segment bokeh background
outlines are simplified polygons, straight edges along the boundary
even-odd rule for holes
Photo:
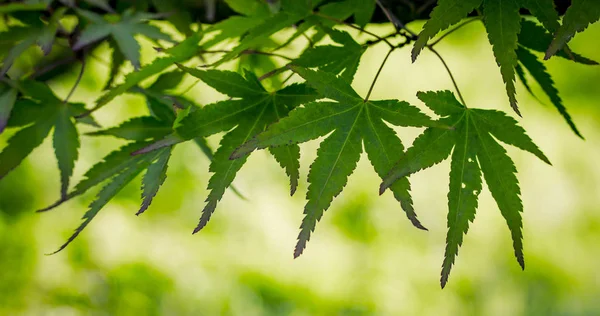
[[[0,315],[451,315],[600,315],[600,106],[600,69],[555,58],[546,63],[566,104],[587,140],[577,139],[535,83],[540,102],[519,85],[519,99],[524,119],[518,119],[554,164],[550,167],[531,155],[509,147],[518,169],[523,194],[526,271],[521,271],[513,256],[509,232],[490,194],[485,190],[481,195],[479,208],[445,290],[440,289],[439,276],[445,243],[449,162],[444,163],[411,177],[415,207],[428,232],[413,228],[392,195],[377,196],[379,180],[364,156],[343,193],[334,202],[321,221],[304,255],[294,261],[292,254],[303,210],[307,170],[315,155],[319,140],[302,145],[302,182],[296,196],[290,198],[286,175],[266,152],[255,152],[234,181],[245,200],[228,190],[206,230],[191,236],[205,202],[209,162],[192,143],[178,146],[171,161],[168,178],[149,211],[139,218],[134,215],[140,202],[139,179],[122,191],[71,246],[59,254],[48,256],[71,234],[94,196],[94,191],[42,216],[32,212],[56,200],[58,189],[58,174],[50,141],[46,141],[24,164],[0,182]],[[510,111],[501,79],[482,25],[474,22],[443,41],[438,48],[448,62],[470,106]],[[452,89],[452,85],[439,60],[425,51],[416,63],[411,65],[408,47],[393,54],[374,91],[373,98],[394,98],[408,101],[427,111],[415,97],[416,91]],[[91,104],[100,92],[107,75],[108,49],[99,49],[73,99]],[[110,126],[146,111],[143,98],[129,94],[119,98],[97,114],[101,125]],[[92,165],[123,142],[114,139],[83,137],[75,181]],[[353,86],[364,95],[386,51],[385,44],[367,50]],[[571,49],[600,61],[600,23],[574,38]],[[201,83],[186,95],[203,105],[224,98]],[[59,95],[66,95],[77,75],[76,69],[51,84]],[[398,129],[407,146],[420,133],[419,129]],[[150,43],[144,42],[144,62],[150,61],[155,54]],[[383,35],[391,31],[390,25],[370,25],[371,30]],[[0,136],[1,147],[14,130]],[[210,143],[217,146],[220,136],[210,137]],[[355,34],[364,41],[368,36]]]

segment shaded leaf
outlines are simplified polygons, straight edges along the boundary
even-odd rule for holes
[[[142,181],[142,196],[143,200],[140,209],[136,215],[139,215],[146,211],[162,185],[165,182],[167,175],[166,175],[169,159],[171,155],[171,148],[166,148],[160,150],[156,155],[158,156],[157,160],[150,165]]]
[[[60,172],[61,186],[61,198],[66,198],[69,187],[70,177],[72,176],[76,161],[78,157],[78,150],[80,145],[78,133],[69,110],[65,105],[58,114],[56,120],[53,138],[53,144]]]
[[[548,59],[555,54],[578,32],[585,30],[590,24],[600,20],[600,2],[592,0],[573,0],[571,5],[566,11],[562,21],[562,26],[558,29],[554,35],[554,39],[545,54],[545,59]]]
[[[480,6],[483,0],[466,0],[462,1],[450,0],[439,0],[437,5],[433,10],[429,19],[424,26],[416,41],[412,51],[412,61],[414,62],[422,50],[427,44],[428,41],[441,31],[458,22]]]
[[[403,180],[409,175],[440,162],[449,156],[452,149],[450,179],[450,187],[448,195],[448,229],[446,250],[442,268],[441,279],[442,288],[446,285],[451,269],[470,224],[474,219],[478,201],[478,196],[482,188],[481,179],[482,173],[511,233],[515,255],[519,264],[524,267],[521,214],[523,210],[515,167],[511,159],[493,137],[499,140],[535,154],[541,159],[549,163],[546,157],[517,124],[515,120],[500,111],[464,108],[462,113],[450,111],[445,113],[440,121],[454,128],[450,130],[438,130],[430,128],[417,138],[393,169],[383,180],[381,187],[382,191],[395,184],[397,179]],[[417,94],[429,107],[440,110],[441,105],[459,103],[456,99],[450,100],[451,92],[430,92]]]
[[[102,189],[98,194],[96,198],[90,205],[88,210],[84,215],[82,219],[83,221],[67,241],[56,251],[51,254],[55,254],[65,249],[91,222],[105,205],[114,197],[130,182],[146,168],[151,162],[151,156],[141,156],[135,159],[135,164],[119,173],[105,186]]]
[[[395,133],[383,121],[399,126],[437,126],[438,124],[407,103],[394,100],[368,101],[363,100],[346,81],[330,73],[310,70],[295,66],[290,67],[302,77],[324,97],[337,101],[308,103],[290,112],[289,116],[270,126],[267,130],[241,146],[233,153],[232,158],[246,157],[254,149],[270,148],[301,143],[329,134],[319,147],[316,160],[312,163],[308,179],[309,183],[305,213],[294,254],[296,258],[302,253],[324,211],[328,209],[333,199],[343,190],[349,176],[354,170],[362,152],[363,141],[369,158],[378,174],[383,177],[393,165],[392,152],[403,150],[402,143]],[[420,228],[424,228],[416,217],[409,193],[410,186],[407,180],[393,186],[394,194],[414,225]]]
[[[3,132],[7,125],[10,117],[11,112],[15,104],[17,97],[18,90],[3,84],[0,84],[0,134]]]
[[[115,127],[90,133],[87,135],[96,136],[112,136],[128,140],[140,141],[144,140],[159,139],[166,136],[172,132],[172,128],[170,124],[149,116],[142,117],[135,117]]]
[[[562,100],[558,94],[558,90],[554,87],[554,83],[551,77],[543,63],[537,59],[537,57],[524,48],[519,48],[517,52],[519,60],[541,87],[547,95],[554,106],[563,117],[575,134],[583,139],[583,137],[577,128],[566,108],[563,104]]]
[[[503,80],[505,84],[510,104],[514,111],[520,115],[516,99],[515,76],[515,68],[517,64],[517,59],[516,52],[518,36],[520,29],[520,16],[519,11],[520,7],[516,0],[505,0],[501,1],[493,0],[484,0],[484,20],[490,43],[492,44],[497,63],[499,64]]]

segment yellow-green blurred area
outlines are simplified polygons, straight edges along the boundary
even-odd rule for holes
[[[15,171],[0,182],[0,315],[461,315],[600,315],[600,106],[600,69],[555,58],[546,63],[564,100],[586,140],[577,139],[537,85],[531,84],[541,103],[519,85],[519,99],[523,117],[520,122],[554,164],[550,167],[528,153],[508,148],[518,168],[524,206],[526,271],[521,271],[513,255],[509,231],[490,193],[482,192],[476,218],[468,232],[446,289],[440,290],[439,279],[445,244],[449,163],[443,163],[411,177],[415,207],[428,232],[414,229],[390,193],[378,196],[379,179],[364,156],[342,194],[337,197],[317,227],[305,253],[294,261],[292,253],[302,216],[308,168],[315,157],[319,140],[302,145],[302,180],[297,194],[291,198],[285,173],[265,151],[254,152],[233,183],[246,199],[227,191],[208,227],[197,235],[191,235],[206,199],[209,161],[193,143],[178,145],[171,160],[168,178],[149,210],[141,217],[134,216],[140,203],[139,179],[122,191],[65,251],[46,257],[66,240],[78,224],[97,189],[47,214],[33,213],[58,199],[59,176],[50,141],[46,141]],[[445,39],[436,49],[446,58],[469,106],[510,110],[502,81],[482,24],[473,23]],[[426,110],[416,97],[416,91],[452,89],[452,84],[440,61],[427,51],[412,65],[408,47],[394,53],[382,73],[371,98],[404,99]],[[92,105],[107,77],[109,57],[106,47],[96,52],[73,99]],[[133,95],[120,97],[96,114],[102,126],[113,126],[145,111],[143,98]],[[74,181],[103,156],[124,143],[115,139],[82,136],[82,146]],[[353,86],[364,96],[388,48],[383,44],[367,50]],[[575,37],[570,48],[581,54],[600,61],[600,23]],[[201,83],[186,95],[201,105],[225,98]],[[59,95],[65,96],[76,79],[78,68],[50,84]],[[406,146],[422,131],[418,128],[397,129]],[[143,63],[157,56],[149,42],[144,42]],[[369,26],[372,31],[386,36],[392,29],[388,26]],[[182,91],[195,81],[189,77],[178,89]],[[1,147],[14,131],[8,130],[0,139]],[[216,149],[221,135],[208,139]],[[363,42],[370,39],[366,34],[353,33]]]

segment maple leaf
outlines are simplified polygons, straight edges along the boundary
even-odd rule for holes
[[[562,21],[562,24],[556,32],[552,32],[554,35],[554,39],[546,52],[545,59],[548,59],[559,51],[576,33],[584,30],[591,24],[599,20],[600,18],[600,2],[591,0],[573,0],[571,5],[566,11]]]
[[[236,160],[228,159],[235,149],[262,131],[268,126],[286,116],[290,110],[301,104],[314,100],[317,96],[314,90],[303,84],[294,84],[274,92],[269,92],[265,90],[253,73],[246,72],[244,77],[234,72],[211,70],[205,71],[179,66],[186,72],[200,79],[218,91],[233,98],[229,100],[207,105],[192,112],[182,119],[176,129],[178,139],[174,142],[209,136],[224,131],[229,131],[221,141],[219,149],[215,152],[210,168],[213,173],[208,186],[210,191],[200,222],[194,232],[198,232],[207,224],[226,188],[230,186],[236,175],[246,161],[248,156],[244,155]],[[290,178],[292,195],[297,187],[299,175],[299,148],[295,145],[289,145],[271,151],[272,155],[286,171]]]
[[[306,68],[315,68],[338,75],[347,81],[352,82],[358,68],[360,60],[367,47],[360,46],[347,32],[331,29],[327,31],[331,39],[342,46],[326,45],[316,46],[305,51],[301,56],[294,60],[293,64]]]
[[[144,202],[138,214],[147,208],[155,194],[154,188],[158,189],[166,176],[161,169],[158,173],[155,169],[159,169],[157,165],[162,166],[161,161],[166,157],[170,156],[170,148],[164,148],[149,154],[132,157],[130,151],[120,150],[112,153],[102,162],[93,167],[86,174],[86,178],[79,184],[87,186],[93,184],[93,186],[108,180],[108,184],[103,187],[98,194],[96,199],[91,203],[88,210],[83,217],[83,221],[65,243],[51,254],[55,254],[65,249],[91,222],[111,199],[115,197],[125,186],[136,178],[142,172],[147,169],[146,176],[144,177],[143,192]],[[118,157],[123,163],[121,168],[117,168],[109,162]],[[123,152],[129,157],[124,158]],[[156,163],[153,162],[158,159]]]
[[[520,266],[524,268],[521,213],[523,209],[514,163],[498,141],[511,145],[534,154],[543,161],[550,164],[548,159],[526,134],[514,119],[498,111],[467,108],[456,100],[452,92],[448,91],[418,93],[418,97],[437,114],[441,116],[440,123],[450,125],[454,129],[441,129],[429,128],[418,137],[385,178],[380,187],[381,193],[399,181],[414,173],[439,163],[451,156],[450,187],[448,195],[448,230],[445,255],[441,276],[441,286],[445,286],[452,267],[470,223],[474,220],[477,207],[478,196],[482,188],[481,174],[507,223],[512,236],[514,252]]]
[[[107,104],[115,98],[131,90],[144,80],[163,71],[177,63],[186,61],[196,55],[199,49],[198,44],[202,37],[201,33],[195,33],[195,34],[176,45],[165,50],[167,56],[158,58],[151,63],[143,67],[138,71],[132,72],[127,75],[123,83],[109,90],[97,100],[96,99],[96,106],[87,113],[90,113],[99,109]]]
[[[19,89],[31,96],[35,96],[36,100],[23,99],[16,102],[14,112],[8,122],[8,127],[17,127],[26,126],[17,132],[8,142],[8,146],[4,148],[0,154],[0,179],[7,175],[10,171],[17,167],[35,148],[39,146],[54,128],[53,143],[60,173],[61,183],[61,196],[66,197],[70,178],[74,168],[74,164],[78,157],[79,139],[75,124],[74,116],[78,114],[83,104],[66,103],[56,97],[50,88],[44,84],[34,81],[19,82]]]
[[[519,45],[538,52],[545,52],[549,46],[553,39],[553,36],[546,30],[534,22],[522,19],[521,24],[521,31],[519,34],[518,41]],[[563,48],[557,51],[556,56],[558,56],[579,63],[589,65],[598,65],[598,62],[597,62],[574,52],[570,50],[566,44]]]
[[[546,93],[554,107],[558,110],[572,130],[576,135],[583,139],[582,135],[574,123],[572,118],[565,107],[557,89],[555,87],[552,78],[544,65],[536,56],[526,49],[522,47],[518,47],[517,54],[519,61],[523,66],[540,86],[545,93]]]
[[[19,57],[30,47],[37,44],[45,55],[50,54],[53,46],[57,31],[60,25],[60,20],[68,9],[64,7],[56,10],[47,22],[35,21],[30,25],[10,29],[2,35],[4,41],[8,40],[12,43],[11,47],[4,58],[2,68],[0,68],[0,77],[3,77],[13,64],[15,60]]]
[[[140,34],[152,39],[174,42],[168,34],[163,33],[158,27],[143,23],[157,16],[145,13],[136,13],[128,10],[121,17],[113,14],[102,16],[92,12],[79,9],[78,14],[91,22],[81,33],[73,46],[73,50],[79,50],[90,44],[111,36],[124,57],[131,62],[136,69],[140,69],[140,45],[133,35]]]
[[[246,50],[256,46],[271,36],[287,27],[291,26],[312,15],[312,8],[317,5],[321,1],[301,0],[281,0],[281,10],[276,14],[268,16],[259,15],[236,20],[247,24],[248,28],[244,28],[232,21],[225,23],[230,19],[223,21],[220,27],[221,31],[218,38],[221,42],[225,38],[235,37],[243,35],[243,38],[235,48],[228,52],[217,62],[212,66],[217,66],[225,62],[233,59],[237,57]],[[209,42],[213,45],[216,40],[214,39]]]
[[[346,81],[330,73],[309,70],[298,66],[289,66],[292,70],[301,76],[325,98],[331,99],[338,102],[312,102],[290,112],[289,116],[272,125],[265,131],[243,145],[234,152],[232,158],[243,157],[255,149],[274,148],[285,145],[301,143],[330,134],[320,145],[316,159],[311,166],[308,178],[309,185],[305,210],[305,215],[294,253],[295,258],[303,252],[317,223],[334,198],[343,190],[348,178],[355,168],[362,152],[363,142],[368,156],[377,174],[381,177],[385,176],[392,166],[396,156],[404,150],[402,143],[394,131],[385,122],[398,126],[440,126],[409,103],[392,100],[366,101],[358,95]],[[393,185],[392,191],[413,224],[421,229],[425,229],[416,217],[409,192],[410,188],[409,180],[405,179]]]
[[[415,43],[412,52],[413,63],[429,40],[441,31],[458,22],[476,9],[483,7],[483,22],[487,31],[489,39],[505,85],[510,104],[514,111],[520,115],[516,97],[515,78],[516,73],[515,69],[518,63],[516,52],[518,45],[518,38],[521,28],[521,16],[519,12],[520,8],[526,8],[541,22],[552,35],[559,27],[559,17],[552,0],[509,0],[505,1],[491,0],[440,0],[431,13],[431,19],[427,22]]]

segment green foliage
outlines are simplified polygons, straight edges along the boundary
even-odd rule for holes
[[[575,0],[561,21],[551,0],[440,0],[418,36],[381,2],[379,6],[399,30],[390,35],[379,35],[365,27],[374,17],[377,1],[243,0],[224,0],[236,15],[210,25],[191,23],[196,19],[185,1],[139,0],[134,2],[89,0],[85,1],[11,1],[0,5],[6,28],[0,34],[0,133],[8,129],[7,145],[0,151],[0,180],[25,160],[51,134],[60,177],[60,194],[57,202],[40,211],[48,211],[103,184],[74,234],[58,250],[64,249],[126,185],[143,173],[139,214],[146,211],[166,180],[170,158],[178,144],[192,140],[211,161],[209,191],[196,232],[205,227],[228,188],[232,188],[233,181],[254,149],[267,149],[290,179],[290,191],[293,196],[299,185],[301,144],[324,136],[309,171],[307,201],[294,256],[302,254],[318,223],[337,195],[341,194],[364,151],[381,181],[380,194],[389,189],[415,227],[426,230],[417,217],[407,177],[450,158],[451,171],[448,198],[448,231],[441,283],[444,287],[466,233],[475,216],[483,177],[509,227],[517,260],[524,268],[520,190],[514,164],[500,142],[525,150],[551,163],[513,118],[500,111],[467,108],[452,74],[452,81],[462,102],[458,101],[450,91],[417,93],[420,100],[440,118],[434,121],[414,106],[399,100],[370,100],[370,95],[391,53],[413,43],[412,61],[426,48],[435,54],[451,72],[435,46],[434,36],[470,15],[483,22],[513,110],[518,112],[515,77],[533,94],[530,83],[536,82],[575,133],[582,137],[558,92],[552,78],[538,54],[555,55],[583,65],[599,64],[574,52],[565,43],[600,17],[600,6],[594,1]],[[84,136],[111,137],[127,142],[90,168],[71,191],[70,182],[79,154],[81,134],[78,124],[87,124]],[[86,62],[107,46],[111,49],[104,92],[93,104],[68,102],[87,71]],[[132,93],[144,98],[148,111],[102,129],[90,114],[108,105],[121,106],[118,97]],[[361,96],[351,87],[364,54],[373,45],[386,44],[390,49],[366,96]],[[221,101],[203,106],[186,95],[196,84],[181,88],[186,79],[201,81],[227,97]],[[82,70],[67,98],[58,97],[50,87],[79,62]],[[406,151],[397,131],[389,125],[425,128]],[[158,57],[143,66],[140,60],[141,36],[151,40]],[[205,138],[215,135],[223,135],[218,149],[213,153]],[[524,18],[520,10],[527,9],[539,22]],[[135,68],[120,77],[128,60]],[[300,83],[287,83],[290,78],[299,79]],[[319,44],[325,37],[332,44]],[[442,35],[447,36],[463,24]]]
[[[583,0],[578,2],[570,8],[565,16],[564,25],[560,27],[559,16],[555,9],[552,0],[509,0],[505,1],[487,0],[470,0],[466,1],[448,0],[441,0],[433,11],[430,19],[425,25],[414,45],[412,53],[413,62],[415,61],[422,49],[429,46],[426,42],[441,31],[458,22],[476,9],[482,9],[483,21],[506,87],[510,105],[516,113],[520,115],[520,111],[517,104],[515,84],[515,68],[518,62],[516,50],[520,44],[535,50],[545,50],[550,45],[546,54],[547,59],[561,49],[568,37],[583,29],[600,18],[600,5]],[[547,38],[545,32],[532,26],[531,22],[525,21],[521,22],[520,8],[526,8],[540,21],[549,34],[556,34],[552,43],[546,44]],[[569,55],[570,59],[589,64],[596,64],[592,61],[575,55]],[[527,26],[524,36],[519,36],[521,29],[521,23]],[[568,48],[560,52],[563,57],[568,54]]]
[[[131,11],[127,11],[121,16],[106,15],[105,17],[89,11],[80,10],[78,14],[88,20],[90,23],[81,33],[73,46],[73,50],[79,50],[93,43],[101,40],[109,36],[111,36],[119,50],[125,58],[131,62],[136,69],[140,68],[140,46],[133,35],[140,34],[152,39],[168,41],[172,41],[171,37],[161,31],[158,27],[143,23],[148,20],[155,18],[157,16],[144,13],[136,13]]]
[[[301,143],[329,134],[319,149],[317,158],[311,166],[305,215],[294,254],[296,258],[302,253],[324,211],[328,209],[334,197],[338,195],[347,183],[347,179],[356,167],[364,142],[370,161],[378,174],[383,177],[393,164],[393,157],[399,152],[403,152],[403,145],[393,130],[386,125],[384,121],[397,126],[431,126],[436,124],[414,107],[405,102],[392,100],[366,101],[357,94],[348,83],[329,73],[317,72],[294,66],[292,69],[301,76],[320,93],[323,97],[337,101],[337,103],[327,102],[310,103],[292,112],[288,117],[273,125],[263,133],[236,151],[232,157],[240,157],[257,148],[275,147]],[[409,192],[410,184],[406,181],[401,181],[391,189],[414,225],[419,228],[424,229],[416,217]]]
[[[416,172],[429,167],[446,159],[453,152],[451,157],[450,188],[448,195],[448,230],[446,252],[442,271],[441,286],[445,286],[451,269],[470,223],[474,220],[478,197],[482,189],[481,174],[483,173],[486,183],[510,229],[516,258],[520,265],[524,268],[521,213],[523,208],[514,164],[503,148],[496,139],[533,153],[546,162],[550,162],[513,119],[498,111],[466,108],[456,100],[450,91],[419,93],[419,98],[438,115],[442,116],[442,122],[451,124],[454,129],[441,134],[430,128],[417,138],[412,146],[394,167],[382,184],[382,191],[393,185],[396,181]]]
[[[545,59],[549,59],[553,55],[560,49],[574,36],[576,32],[580,32],[584,30],[592,23],[597,22],[600,18],[600,3],[596,1],[582,0],[574,0],[572,4],[568,9],[564,16],[561,27],[555,32],[555,36],[546,53]]]
[[[33,81],[25,81],[18,84],[21,90],[38,100],[24,99],[14,105],[27,116],[23,125],[32,124],[18,131],[9,141],[9,145],[0,152],[0,159],[2,163],[0,169],[0,179],[7,175],[10,171],[19,165],[35,148],[39,146],[54,128],[53,143],[60,173],[61,196],[66,197],[71,176],[78,156],[79,138],[73,117],[78,114],[77,109],[80,105],[65,102],[57,98],[49,87],[39,82]],[[37,109],[30,112],[26,107],[32,107]],[[20,116],[14,116],[17,121]],[[9,119],[8,126],[12,125]]]
[[[201,71],[181,66],[183,70],[200,79],[218,91],[233,98],[229,100],[206,106],[196,111],[192,112],[182,120],[175,132],[184,140],[210,136],[216,133],[231,130],[223,138],[209,170],[214,173],[209,182],[210,193],[200,221],[195,231],[199,231],[207,224],[224,192],[231,184],[237,173],[246,161],[247,155],[235,160],[228,159],[235,149],[246,142],[269,126],[287,115],[289,111],[301,104],[314,100],[317,96],[313,90],[303,84],[290,86],[275,92],[268,92],[251,72],[246,72],[245,77],[233,72],[211,70],[207,71]],[[270,152],[290,176],[292,195],[296,190],[298,181],[299,155],[299,148],[295,145],[288,145]]]

